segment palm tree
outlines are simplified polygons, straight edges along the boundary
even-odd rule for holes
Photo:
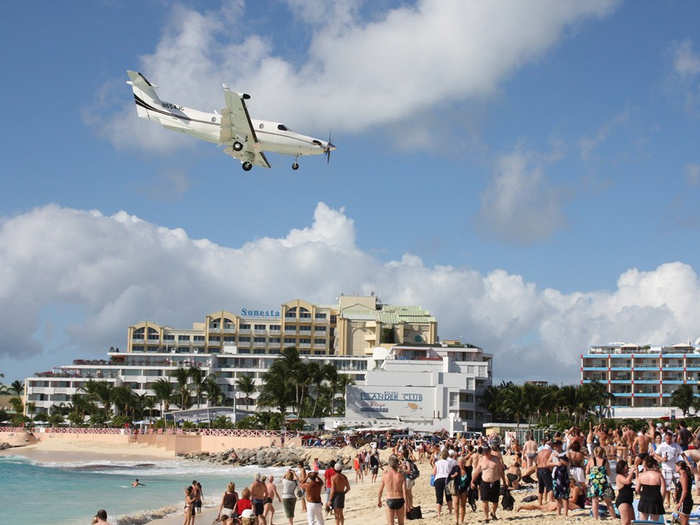
[[[100,402],[104,408],[106,414],[109,414],[112,402],[112,392],[114,387],[110,382],[89,380],[81,387],[79,389],[87,394],[89,399]]]
[[[121,385],[113,388],[111,394],[111,399],[114,405],[115,411],[115,416],[119,412],[128,417],[130,409],[133,417],[133,410],[137,402],[137,400],[134,393],[130,387],[125,385]]]
[[[11,383],[10,387],[12,391],[14,391],[16,395],[21,396],[24,392],[24,384],[21,380],[16,380]]]
[[[179,368],[174,371],[172,375],[176,378],[178,385],[178,390],[177,394],[179,399],[179,406],[182,411],[188,408],[187,404],[190,396],[189,395],[188,382],[190,378],[190,373],[189,369]]]
[[[14,397],[9,400],[9,401],[15,414],[22,415],[24,411],[24,406],[21,399],[18,397]]]
[[[353,376],[349,374],[337,374],[337,380],[335,383],[335,394],[341,398],[342,402],[341,406],[342,408],[342,414],[340,410],[338,415],[345,415],[345,404],[346,398],[347,388],[355,383]]]
[[[251,402],[251,395],[256,391],[256,387],[255,382],[253,377],[248,375],[243,375],[237,379],[236,384],[236,389],[244,394],[245,403],[248,409]]]
[[[204,383],[206,379],[200,368],[192,367],[188,370],[189,379],[190,378],[195,390],[198,409],[201,405],[201,395],[204,388]]]
[[[161,418],[164,418],[169,406],[171,400],[173,399],[175,391],[174,384],[165,378],[161,378],[153,383],[152,389],[154,392],[156,401],[160,402],[161,406],[160,413],[161,411]]]
[[[219,404],[223,395],[223,393],[219,385],[216,381],[216,376],[212,374],[207,377],[204,383],[204,390],[206,394],[208,407],[214,404],[214,406]]]

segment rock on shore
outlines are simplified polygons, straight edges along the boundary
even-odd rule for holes
[[[282,448],[276,447],[261,447],[257,449],[231,449],[216,453],[190,453],[179,456],[188,459],[206,461],[216,464],[238,466],[256,465],[262,467],[270,467],[297,466],[299,462],[309,465],[314,458],[318,458],[321,470],[331,466],[339,460],[345,468],[351,466],[353,458],[360,451],[351,447],[347,447],[340,449],[286,447]]]

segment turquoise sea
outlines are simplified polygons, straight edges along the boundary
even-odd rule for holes
[[[116,523],[116,516],[122,516],[121,523],[130,523],[129,518],[147,510],[153,510],[172,505],[179,509],[182,505],[184,488],[196,478],[203,486],[205,502],[217,503],[228,481],[235,481],[238,490],[250,484],[257,469],[253,467],[226,467],[188,461],[136,461],[49,463],[34,462],[22,457],[2,455],[0,459],[0,506],[3,510],[0,522],[5,525],[33,525],[38,524],[66,525],[89,524],[97,509],[106,508],[111,523]],[[137,477],[144,483],[144,487],[132,488],[130,484]]]

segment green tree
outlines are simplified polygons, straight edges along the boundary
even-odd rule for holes
[[[90,380],[83,385],[79,390],[85,392],[91,401],[101,403],[106,414],[111,413],[112,399],[112,394],[114,387],[112,383],[105,381],[100,381]],[[96,415],[91,412],[91,416]]]
[[[256,387],[255,382],[253,377],[248,375],[243,375],[236,380],[236,389],[244,394],[245,403],[248,409],[251,403],[251,395],[256,391]]]
[[[15,414],[19,415],[23,415],[24,410],[24,406],[21,399],[18,397],[14,397],[9,400],[9,402]]]
[[[166,378],[161,378],[153,383],[152,389],[154,392],[156,401],[160,403],[161,418],[165,418],[165,413],[169,410],[169,405],[175,393],[175,385]]]
[[[204,389],[205,385],[206,378],[200,368],[192,367],[188,371],[189,377],[194,388],[197,402],[197,407],[200,408],[201,407],[202,393]]]
[[[672,405],[680,408],[685,418],[686,417],[690,409],[694,404],[694,394],[693,387],[688,384],[682,384],[672,393],[671,400]]]
[[[11,383],[10,387],[12,391],[14,391],[17,396],[21,396],[24,392],[24,382],[23,382],[19,380],[16,380]]]
[[[189,408],[190,394],[188,384],[190,377],[191,377],[189,369],[182,368],[178,368],[172,374],[175,378],[177,382],[177,390],[178,404],[181,410],[185,410]]]
[[[223,393],[219,385],[216,380],[216,376],[212,374],[207,377],[204,383],[204,391],[206,395],[207,401],[208,406],[215,406],[220,405],[223,397]]]

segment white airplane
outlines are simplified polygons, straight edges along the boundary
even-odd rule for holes
[[[224,84],[223,89],[226,106],[220,112],[209,113],[162,101],[158,96],[153,85],[139,72],[127,71],[129,79],[126,83],[132,86],[138,117],[159,122],[164,128],[186,133],[193,136],[225,147],[224,152],[229,155],[240,160],[244,171],[250,171],[254,165],[268,168],[272,167],[263,153],[267,151],[294,156],[293,171],[299,168],[298,160],[300,156],[325,154],[328,162],[335,147],[329,140],[325,141],[294,132],[282,123],[263,120],[251,119],[245,101],[250,99],[250,95],[233,91]]]

